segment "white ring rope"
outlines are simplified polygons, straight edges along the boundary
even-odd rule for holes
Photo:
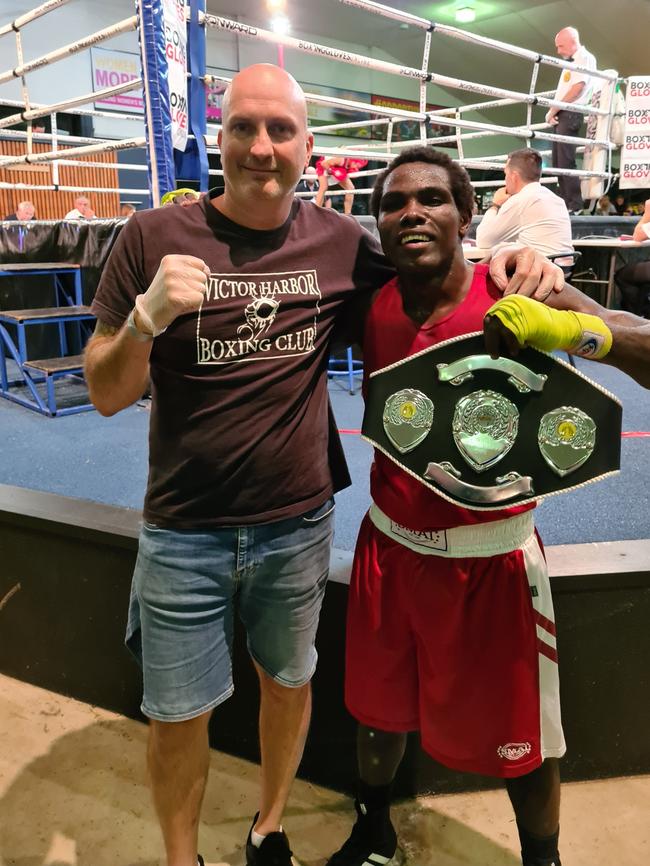
[[[533,139],[582,145],[607,150],[609,161],[606,172],[548,168],[542,170],[545,175],[569,175],[584,178],[611,178],[611,152],[614,146],[609,139],[613,110],[614,88],[610,88],[609,107],[598,107],[562,102],[553,98],[554,91],[535,92],[538,72],[541,64],[584,72],[609,82],[617,81],[617,73],[611,71],[587,70],[572,63],[425,19],[369,0],[338,0],[343,4],[386,18],[415,26],[426,32],[421,69],[405,66],[266,30],[218,15],[199,13],[199,20],[203,25],[280,46],[385,73],[413,79],[419,83],[419,111],[393,108],[310,93],[305,94],[307,102],[370,115],[368,120],[325,124],[312,130],[316,134],[380,126],[387,127],[385,141],[335,147],[318,146],[313,149],[316,154],[349,156],[390,163],[396,155],[394,151],[417,143],[454,144],[459,154],[458,162],[468,169],[503,170],[504,155],[464,159],[463,141],[503,134],[523,139],[528,143]],[[27,154],[0,158],[0,168],[23,164],[53,162],[54,187],[0,183],[0,188],[82,190],[58,185],[58,165],[74,165],[76,159],[95,153],[107,153],[148,145],[145,136],[115,141],[57,135],[56,114],[65,111],[74,114],[143,121],[141,116],[85,109],[71,111],[79,106],[142,87],[141,79],[51,105],[30,104],[25,77],[27,73],[63,59],[120,34],[137,29],[138,17],[133,16],[28,62],[23,62],[20,29],[31,21],[65,4],[69,0],[49,0],[40,6],[0,28],[0,36],[15,32],[18,66],[0,73],[0,84],[16,78],[22,78],[23,103],[0,99],[0,104],[24,109],[0,120],[0,137],[27,138]],[[520,92],[437,74],[428,69],[433,33],[518,57],[533,63],[529,92]],[[546,123],[530,124],[531,113],[534,106],[565,110],[607,118],[607,138],[594,139],[559,135]],[[490,100],[427,112],[427,87],[429,83],[445,88],[481,94]],[[526,106],[526,125],[513,127],[463,119],[470,110],[480,112],[509,105]],[[419,137],[406,141],[392,141],[394,122],[409,121],[418,123]],[[33,133],[31,120],[51,114],[53,134]],[[117,163],[75,163],[80,166],[144,171],[146,167]],[[454,128],[455,134],[427,137],[427,123]],[[32,140],[52,141],[53,150],[43,153],[31,153]],[[326,191],[326,195],[370,194],[371,189]],[[204,75],[204,82],[230,82],[230,78],[217,75]],[[12,131],[5,128],[25,120],[28,124],[27,132]],[[353,178],[375,175],[382,169],[372,169],[349,174]],[[211,153],[216,150],[216,136],[206,134],[205,141]],[[103,190],[94,187],[92,191],[143,193],[129,189]],[[475,186],[501,185],[495,181],[475,181]],[[73,143],[82,145],[60,150],[59,144]],[[549,183],[555,178],[544,177],[542,182]],[[146,80],[143,88],[147,99],[148,89]],[[208,174],[223,174],[212,170]]]
[[[53,104],[30,104],[26,75],[33,71],[70,57],[93,46],[122,34],[137,30],[139,17],[134,15],[28,62],[23,61],[21,29],[28,23],[65,4],[69,0],[51,0],[0,28],[0,36],[15,31],[17,66],[0,73],[0,84],[16,78],[21,78],[23,101],[1,100],[0,105],[14,106],[23,110],[0,119],[0,138],[26,139],[27,152],[21,156],[0,157],[0,168],[49,162],[53,163],[51,185],[0,182],[0,189],[31,190],[50,190],[66,192],[97,192],[120,194],[143,194],[144,190],[121,187],[107,188],[70,186],[59,184],[59,165],[74,165],[78,167],[146,171],[146,166],[115,163],[79,162],[81,158],[97,153],[107,153],[146,146],[146,138],[141,136],[119,141],[75,136],[61,135],[57,129],[57,114],[64,112],[84,116],[104,117],[143,121],[141,116],[76,108],[124,93],[141,89],[144,81],[140,78]],[[34,133],[32,121],[50,115],[53,133]],[[52,150],[41,153],[32,152],[33,141],[52,142]],[[10,125],[27,122],[27,132],[9,130]],[[67,147],[71,144],[82,146]]]
[[[94,117],[109,118],[113,120],[123,120],[136,121],[143,125],[143,116],[140,114],[130,114],[119,112],[109,111],[105,111],[94,109],[77,109],[68,111],[67,107],[69,103],[61,103],[64,107],[65,112],[73,115]],[[0,99],[0,106],[9,107],[24,108],[24,103],[18,100],[4,99]],[[47,106],[42,103],[31,103],[32,109],[46,108]],[[93,98],[96,98],[97,92],[93,92]],[[34,136],[41,134],[34,132]]]
[[[365,11],[371,12],[379,16],[389,18],[410,24],[477,45],[496,49],[522,58],[537,63],[584,72],[592,76],[597,76],[607,80],[616,81],[618,76],[607,71],[591,70],[557,58],[529,50],[453,27],[424,19],[409,13],[405,13],[369,0],[338,0],[345,5],[356,7]]]
[[[71,1],[69,0],[48,0],[40,6],[20,16],[10,23],[0,27],[0,37],[10,33],[19,31],[27,24]]]
[[[210,14],[204,14],[200,19],[208,26],[227,31],[242,36],[282,45],[302,52],[325,57],[354,65],[362,66],[373,70],[433,83],[439,86],[485,94],[489,96],[512,99],[524,104],[530,102],[545,107],[552,107],[587,114],[608,115],[607,110],[569,103],[543,97],[536,97],[526,93],[499,88],[429,72],[369,57],[262,29],[241,22]]]
[[[369,0],[338,0],[346,5],[425,30],[425,44],[422,68],[418,69],[360,55],[340,49],[276,33],[218,15],[199,16],[205,25],[250,38],[347,63],[418,80],[420,92],[419,111],[388,110],[380,106],[306,93],[307,102],[335,106],[355,112],[363,111],[375,116],[372,120],[327,124],[321,128],[324,133],[375,125],[376,117],[385,124],[388,117],[388,140],[384,142],[366,142],[362,145],[348,145],[334,149],[336,154],[344,156],[362,156],[384,161],[389,152],[413,145],[418,140],[391,142],[392,121],[406,120],[418,122],[420,130],[419,142],[436,145],[455,144],[461,166],[484,170],[503,170],[503,156],[465,159],[462,146],[465,140],[501,135],[524,139],[529,147],[533,139],[577,145],[580,153],[585,147],[606,150],[608,160],[607,171],[589,171],[573,169],[544,168],[544,174],[573,176],[612,181],[611,154],[615,146],[609,139],[613,109],[614,87],[610,88],[609,106],[578,105],[554,99],[555,91],[535,91],[540,65],[583,72],[608,82],[616,82],[618,78],[616,71],[587,69],[570,62],[427,20]],[[518,57],[533,64],[528,94],[441,75],[428,71],[428,57],[433,33]],[[559,135],[548,123],[530,123],[534,106],[564,110],[607,118],[607,137],[597,139]],[[480,93],[494,98],[452,108],[426,111],[426,87],[428,83],[450,88]],[[526,105],[526,125],[513,126],[466,120],[462,116],[472,111],[480,112],[509,105]],[[455,128],[454,135],[426,137],[426,120],[435,125]],[[223,76],[206,76],[206,80],[230,81]],[[316,147],[314,153],[330,153],[332,149]],[[311,131],[318,136],[321,127],[314,126]],[[545,176],[544,183],[552,182]]]
[[[117,141],[102,141],[93,145],[71,148],[64,151],[56,150],[40,153],[26,154],[20,157],[13,156],[0,159],[0,169],[11,165],[26,164],[33,164],[43,162],[48,162],[59,159],[64,152],[67,158],[76,158],[95,153],[108,153],[127,149],[143,147],[147,144],[145,136]]]
[[[0,84],[7,82],[13,78],[20,77],[39,68],[69,57],[103,41],[108,40],[120,34],[137,30],[137,16],[132,16],[80,40],[66,45],[49,53],[7,71],[0,73]]]
[[[142,88],[142,78],[131,80],[122,84],[80,96],[76,98],[58,103],[28,110],[0,119],[0,129],[22,122],[42,117],[52,113],[58,113],[68,109],[95,101],[99,101],[109,97]]]

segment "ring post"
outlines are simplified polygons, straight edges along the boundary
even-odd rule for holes
[[[193,137],[188,140],[185,151],[174,150],[176,175],[179,179],[198,182],[202,192],[207,192],[209,186],[208,159],[205,138],[207,131],[207,104],[204,77],[206,73],[206,34],[204,25],[200,22],[200,18],[205,11],[205,0],[190,0],[190,14],[188,38],[189,72],[188,104],[189,131]]]
[[[163,9],[161,0],[137,0],[140,25],[139,32],[145,111],[145,125],[147,133],[147,159],[151,206],[157,207],[163,194],[175,189],[174,161],[171,130],[172,126],[168,81]]]

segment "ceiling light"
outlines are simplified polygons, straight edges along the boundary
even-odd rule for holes
[[[474,8],[470,7],[462,7],[456,10],[455,17],[456,22],[461,23],[470,23],[474,21],[476,17],[476,13]]]
[[[291,29],[290,20],[284,15],[276,15],[271,20],[271,28],[273,32],[281,35],[285,35],[289,33]]]
[[[268,11],[272,13],[276,13],[284,10],[286,6],[286,0],[266,0],[266,4]]]

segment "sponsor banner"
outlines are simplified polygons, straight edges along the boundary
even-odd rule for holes
[[[303,88],[308,92],[356,102],[419,113],[419,102],[403,98],[378,95],[317,84],[305,83]],[[316,133],[320,125],[325,125],[377,119],[382,115],[371,115],[363,111],[336,106],[308,104],[309,124]],[[387,125],[372,125],[326,132],[326,134],[355,138],[386,140],[387,132]],[[408,120],[400,121],[396,120],[393,125],[392,141],[413,140],[415,144],[419,139],[419,122]],[[427,122],[427,133],[428,137],[449,135],[449,128]],[[427,111],[433,111],[444,106],[427,103]]]
[[[420,133],[420,122],[413,120],[404,120],[393,123],[392,141],[399,141],[413,140],[415,145],[419,139]],[[419,102],[398,97],[390,97],[378,95],[372,95],[371,104],[383,107],[420,113]],[[427,137],[446,136],[450,135],[453,129],[433,124],[427,120],[426,131]],[[385,140],[387,135],[387,126],[373,127],[373,137]],[[427,103],[426,111],[434,111],[444,107],[439,105]],[[444,145],[448,147],[453,147],[453,145]]]
[[[308,123],[314,132],[318,132],[318,126],[325,125],[369,120],[371,116],[367,112],[336,106],[323,105],[308,103]],[[369,93],[316,84],[307,83],[303,85],[305,91],[318,95],[333,97],[339,99],[370,104],[371,97]],[[323,134],[346,136],[353,138],[357,137],[367,139],[373,137],[372,126],[354,128],[328,132]]]
[[[99,48],[91,48],[91,56],[93,91],[98,91],[117,86],[124,83],[141,77],[140,60],[138,55],[122,51]],[[95,101],[94,105],[96,109],[121,111],[122,112],[143,114],[144,110],[142,90],[119,94],[108,98]]]
[[[168,75],[173,147],[181,151],[185,151],[188,137],[187,57],[187,33],[185,16],[186,0],[163,0],[164,27],[165,33],[165,49],[168,65]]]
[[[633,76],[628,79],[625,118],[625,130],[620,162],[620,172],[619,189],[636,189],[650,188],[650,76]]]

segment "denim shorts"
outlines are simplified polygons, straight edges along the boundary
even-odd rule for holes
[[[233,621],[235,607],[246,630],[250,656],[273,680],[287,687],[298,687],[308,682],[315,671],[317,656],[314,642],[328,574],[333,524],[334,501],[330,501],[297,517],[267,524],[220,528],[213,531],[174,531],[145,524],[142,529],[132,587],[126,641],[142,665],[144,682],[143,714],[159,721],[182,721],[198,716],[226,700],[234,691],[232,672]]]

